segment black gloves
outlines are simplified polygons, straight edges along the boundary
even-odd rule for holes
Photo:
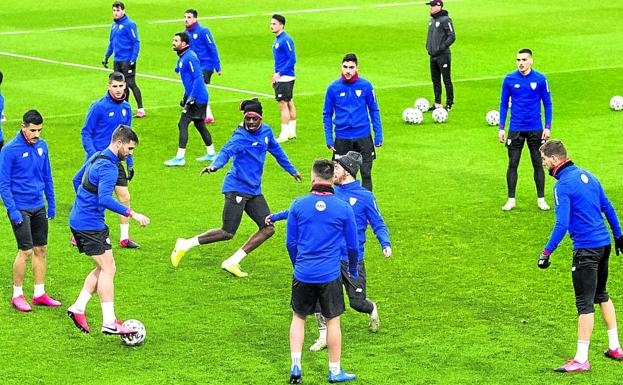
[[[134,173],[134,168],[132,167],[128,167],[128,174],[127,178],[129,182],[130,181],[133,179],[135,172]]]
[[[615,252],[617,256],[621,253],[623,252],[623,236],[620,237],[616,238],[615,239]]]
[[[538,266],[539,268],[544,269],[548,268],[551,264],[550,260],[549,262],[550,255],[544,251],[539,255]]]
[[[107,57],[106,57],[101,61],[103,62],[101,62],[104,67],[107,68],[108,68],[108,62],[109,58]]]

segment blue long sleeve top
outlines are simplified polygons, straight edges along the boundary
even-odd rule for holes
[[[349,251],[349,271],[357,271],[357,247],[358,241],[354,214],[350,205],[333,195],[319,194],[313,192],[308,195],[297,199],[293,202],[289,210],[287,223],[286,246],[294,268],[294,277],[301,282],[310,283],[326,283],[337,279],[341,274],[340,252],[341,244],[345,242]]]
[[[598,179],[589,172],[571,164],[569,166],[559,169],[555,176],[558,180],[554,187],[554,197],[556,221],[549,240],[544,249],[553,253],[568,231],[573,243],[573,249],[602,247],[611,244],[610,235],[604,221],[603,213],[605,215],[613,234],[617,238],[622,235],[621,227],[615,210],[605,193]]]
[[[118,168],[117,164],[120,159],[108,148],[101,153],[111,159],[98,159],[90,168],[88,175],[88,179],[91,184],[97,187],[98,193],[94,194],[84,189],[81,183],[85,169],[91,164],[91,158],[95,157],[100,153],[95,154],[87,160],[74,177],[72,181],[76,194],[76,198],[70,213],[69,223],[71,228],[75,230],[102,230],[106,227],[105,220],[105,210],[107,209],[124,216],[128,217],[130,214],[130,209],[120,203],[112,196],[118,176]]]
[[[532,69],[527,75],[523,75],[518,70],[507,75],[503,82],[501,95],[500,112],[500,121],[499,128],[504,129],[510,103],[511,114],[509,131],[539,131],[543,129],[543,124],[541,114],[541,104],[542,102],[545,114],[545,128],[551,129],[553,113],[551,95],[546,77],[542,74]]]
[[[261,182],[267,152],[271,153],[281,167],[291,175],[298,172],[290,162],[287,156],[275,139],[271,127],[263,122],[256,132],[248,132],[242,125],[238,126],[227,143],[221,149],[211,165],[219,169],[225,166],[232,157],[233,165],[224,178],[222,193],[235,192],[252,195],[262,195]]]
[[[2,116],[4,109],[4,98],[1,92],[0,93],[0,116]],[[2,128],[2,122],[0,118],[0,141],[4,141],[3,133]]]
[[[200,63],[196,54],[193,50],[189,48],[178,57],[177,65],[175,69],[175,72],[180,74],[184,89],[184,97],[188,99],[194,99],[197,104],[208,104],[209,97],[207,89],[205,85]]]
[[[53,181],[47,143],[41,138],[34,144],[28,143],[20,130],[14,138],[0,150],[0,194],[8,213],[18,210],[32,210],[41,208],[45,206],[43,193],[48,203],[48,215],[54,218],[56,207]]]
[[[372,84],[359,76],[354,82],[349,83],[341,78],[331,83],[326,92],[323,113],[323,122],[326,144],[334,147],[334,139],[357,139],[370,136],[370,126],[371,122],[374,132],[374,141],[375,145],[381,144],[383,140],[382,127],[379,107]]]
[[[131,126],[132,122],[132,112],[130,104],[125,100],[120,102],[113,99],[107,91],[105,96],[98,100],[92,103],[87,113],[84,125],[81,132],[82,142],[83,147],[86,153],[85,161],[98,151],[104,151],[109,145],[114,131],[120,124]],[[133,157],[131,156],[126,159],[128,167],[133,167]]]
[[[294,43],[290,36],[284,31],[275,38],[272,48],[274,59],[274,72],[278,73],[282,76],[290,76],[294,77],[295,75],[294,67],[296,62],[296,56]]]
[[[216,44],[210,30],[206,27],[203,26],[196,22],[191,28],[186,31],[190,39],[190,47],[196,54],[200,62],[201,69],[211,71],[221,71],[221,65]]]
[[[109,44],[105,56],[107,58],[114,54],[114,61],[117,62],[125,61],[136,62],[140,48],[140,42],[136,25],[127,15],[125,15],[118,20],[114,20],[111,26],[109,38]]]

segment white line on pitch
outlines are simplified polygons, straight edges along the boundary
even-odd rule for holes
[[[370,7],[375,8],[398,7],[402,6],[419,5],[426,5],[430,3],[428,2],[421,1],[419,2],[413,2],[393,3],[383,4],[373,5]],[[453,0],[452,3],[458,2],[462,2],[464,0]]]
[[[240,14],[238,15],[230,15],[216,16],[202,17],[198,17],[197,20],[211,20],[228,19],[239,18],[250,17],[254,15],[246,14]],[[177,23],[183,23],[185,19],[179,18],[177,19],[160,20],[148,22],[151,24],[172,23],[176,22]]]
[[[348,6],[346,7],[323,8],[319,9],[298,10],[286,11],[279,11],[268,13],[262,13],[263,16],[268,16],[272,15],[276,13],[281,14],[290,14],[305,13],[328,12],[336,11],[351,10],[357,10],[361,8],[360,6]]]
[[[67,62],[48,59],[30,56],[4,52],[0,51],[0,55],[13,57],[43,62],[68,66],[95,70],[99,71],[112,72],[111,70],[99,67]],[[272,98],[273,95],[264,93],[228,87],[213,85],[206,85],[210,88],[218,89],[240,93]],[[153,79],[178,83],[181,83],[181,80],[176,78],[172,78],[146,74],[137,73],[136,76]]]

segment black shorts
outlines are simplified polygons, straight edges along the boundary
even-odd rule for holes
[[[114,66],[113,64],[114,71],[121,72],[124,76],[126,79],[130,77],[134,77],[135,75],[136,67],[136,63],[133,64],[135,65],[130,65],[130,61],[114,61]]]
[[[534,149],[538,150],[545,141],[542,137],[542,130],[536,131],[514,131],[510,130],[508,136],[506,143],[506,147],[510,150],[522,150],[526,141],[530,150],[534,151]]]
[[[372,135],[367,137],[360,138],[354,139],[335,139],[335,143],[334,145],[335,151],[334,155],[345,155],[348,151],[352,151],[359,152],[362,156],[362,160],[364,163],[368,162],[372,162],[376,157],[375,147],[372,139]]]
[[[320,303],[320,309],[323,316],[330,319],[341,315],[345,310],[345,306],[342,287],[342,283],[340,278],[334,280],[327,283],[316,284],[310,283],[305,283],[293,278],[292,284],[291,305],[293,310],[297,315],[304,316],[310,315],[315,313],[317,303]]]
[[[295,80],[285,82],[276,82],[273,86],[275,93],[275,97],[276,101],[283,101],[288,102],[292,100],[293,96],[293,91]]]
[[[199,120],[204,120],[206,117],[207,104],[198,104],[194,103],[186,106],[185,113],[183,110],[181,115],[180,120],[185,119],[190,121]]]
[[[126,187],[128,186],[128,181],[127,174],[122,162],[118,162],[118,177],[115,186],[119,186]]]
[[[588,248],[574,249],[573,254],[572,277],[578,314],[587,314],[594,313],[594,305],[609,301],[609,296],[606,290],[606,285],[608,277],[608,265],[611,246],[607,246],[596,248]]]
[[[77,230],[70,228],[76,241],[77,247],[80,253],[83,253],[89,256],[96,256],[104,254],[108,250],[112,250],[111,242],[109,236],[109,229],[106,225],[106,228],[102,230]]]
[[[213,72],[214,71],[206,70],[202,70],[203,77],[204,79],[204,83],[206,84],[210,84],[211,79]]]
[[[360,260],[358,263],[358,272],[359,276],[357,280],[352,279],[349,275],[348,270],[348,261],[341,261],[341,278],[348,297],[350,302],[357,299],[364,300],[366,299],[366,273],[364,261]]]
[[[265,218],[271,213],[267,203],[263,195],[259,195],[255,196],[251,195],[234,192],[228,192],[224,194],[225,196],[225,203],[222,214],[223,226],[223,230],[231,234],[235,234],[241,222],[243,212],[246,212],[249,216],[257,225],[259,229],[266,227]]]
[[[33,246],[47,246],[48,228],[48,220],[45,207],[32,210],[20,210],[23,220],[20,224],[14,224],[11,220],[11,223],[17,244],[19,250],[29,250],[33,248]]]

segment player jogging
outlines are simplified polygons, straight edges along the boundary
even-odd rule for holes
[[[262,122],[263,109],[257,98],[241,102],[240,109],[244,114],[243,123],[237,127],[229,141],[225,144],[212,164],[202,170],[201,174],[211,174],[224,167],[232,157],[233,166],[224,178],[222,192],[225,196],[225,203],[222,216],[222,228],[213,229],[189,239],[179,238],[171,255],[172,266],[177,267],[181,259],[189,249],[198,246],[232,239],[240,224],[243,212],[247,213],[258,226],[258,231],[249,238],[246,243],[229,258],[222,262],[221,267],[237,277],[245,277],[249,274],[240,270],[240,261],[274,234],[274,226],[265,223],[265,218],[271,213],[262,192],[261,181],[267,151],[272,154],[280,166],[299,182],[302,180],[300,174],[289,161],[285,153],[275,139],[271,127]]]

